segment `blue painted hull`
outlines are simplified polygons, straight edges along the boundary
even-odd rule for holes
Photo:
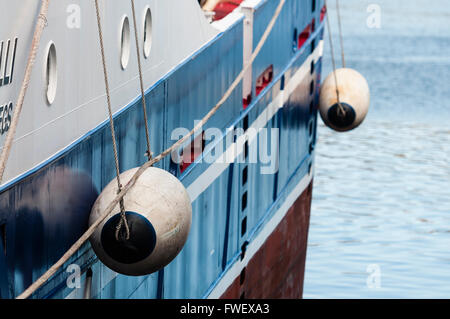
[[[314,106],[320,81],[321,59],[312,67],[313,81],[301,82],[285,104],[267,123],[267,128],[279,128],[279,171],[275,174],[260,175],[261,164],[231,163],[193,202],[192,228],[186,246],[174,262],[158,273],[142,277],[129,277],[113,273],[97,259],[89,244],[85,244],[59,272],[32,296],[36,298],[66,298],[76,289],[67,285],[67,268],[71,263],[81,266],[81,291],[84,287],[87,269],[92,269],[92,298],[207,298],[225,273],[239,259],[243,245],[252,241],[280,206],[291,191],[309,172],[313,164],[317,113]],[[114,177],[115,172],[109,125],[105,122],[45,164],[3,188],[0,194],[0,222],[5,253],[0,259],[1,298],[12,298],[18,295],[57,261],[86,229],[90,210],[99,193]],[[218,100],[243,68],[243,19],[208,44],[146,92],[152,150],[157,155],[176,141],[170,139],[171,132],[178,127],[192,128],[195,120],[201,119]],[[311,0],[305,1],[288,1],[272,33],[253,67],[253,79],[257,78],[269,65],[273,65],[273,79],[245,110],[242,104],[242,86],[238,87],[226,103],[204,128],[220,128],[225,133],[229,126],[243,127],[245,122],[252,124],[281,91],[291,76],[301,68],[323,36],[323,25],[319,25],[321,4],[311,13]],[[121,171],[142,165],[145,161],[146,142],[140,100],[136,99],[133,103],[123,108],[115,117]],[[187,188],[211,165],[206,163],[194,163],[181,174],[179,167],[167,158],[156,165],[177,175]],[[254,39],[260,38],[278,2],[269,0],[255,12]],[[293,50],[293,30],[303,30],[312,20],[316,20],[316,30],[302,48]],[[242,197],[245,193],[249,203],[242,210]],[[242,232],[242,221],[246,218],[246,232]],[[244,169],[249,183],[242,183]]]

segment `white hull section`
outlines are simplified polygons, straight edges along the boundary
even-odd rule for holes
[[[3,185],[44,162],[99,125],[107,118],[106,99],[94,2],[77,0],[50,1],[47,22],[47,26],[44,30],[16,134],[15,139],[3,181]],[[145,88],[149,88],[221,32],[207,21],[196,0],[135,0]],[[139,81],[131,6],[129,1],[110,1],[100,0],[100,6],[113,109],[114,113],[126,106],[139,95]],[[9,74],[13,52],[13,43],[17,38],[17,44],[12,83],[0,87],[0,106],[11,104],[15,105],[23,78],[41,1],[32,0],[10,1],[2,0],[0,37],[3,47],[1,78]],[[53,103],[47,103],[47,54],[51,44],[55,44],[57,77],[56,93]],[[131,27],[129,46],[129,62],[124,70],[121,64],[121,45],[122,23],[127,16]],[[143,51],[144,23],[148,7],[151,11],[152,20],[151,47],[149,55],[146,59]],[[0,146],[4,143],[6,131],[0,137]],[[10,43],[9,58],[6,62],[7,44]]]

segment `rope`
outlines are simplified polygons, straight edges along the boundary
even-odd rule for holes
[[[46,17],[50,0],[42,0],[41,5],[40,12],[37,19],[34,34],[26,68],[23,82],[21,87],[9,130],[5,140],[4,146],[0,156],[0,183],[2,182],[5,169],[11,150],[17,127],[20,115],[23,105],[25,97],[30,81],[30,79],[41,37],[43,30],[47,24],[47,19]]]
[[[121,217],[117,225],[116,226],[115,237],[117,241],[129,240],[130,236],[130,231],[128,223],[126,218],[125,207],[124,209],[123,199],[121,199],[119,203],[120,205],[120,217]],[[121,232],[122,227],[125,227],[125,237]]]
[[[131,0],[132,11],[133,17],[134,28],[136,47],[138,65],[139,73],[140,84],[142,103],[143,113],[145,125],[145,129],[147,145],[147,150],[146,155],[150,161],[152,157],[149,133],[148,120],[146,106],[146,100],[144,91],[143,76],[141,63],[139,43],[137,29],[136,17],[134,0]]]
[[[29,297],[47,281],[59,268],[63,266],[89,238],[94,233],[96,229],[106,218],[134,185],[139,177],[149,168],[163,159],[183,144],[189,138],[202,128],[202,127],[219,109],[230,96],[239,84],[261,50],[274,26],[284,5],[287,0],[280,0],[279,4],[269,24],[268,25],[248,63],[239,74],[220,100],[194,128],[191,132],[182,138],[156,157],[142,165],[114,199],[107,207],[101,215],[89,228],[71,247],[53,266],[20,295],[16,299],[25,299]]]
[[[336,63],[334,53],[334,49],[332,36],[330,22],[329,18],[329,14],[327,12],[326,17],[326,18],[328,33],[330,45],[330,52],[332,61],[334,80],[335,80],[338,109],[339,115],[341,116],[345,116],[346,112],[340,101],[340,96],[338,88],[338,83],[336,71]],[[325,0],[325,5],[328,9],[327,0]]]
[[[98,0],[95,0],[96,13],[97,19],[98,30],[102,61],[104,78],[107,101],[108,111],[113,148],[115,164],[116,174],[116,178],[118,186],[118,193],[122,190],[122,186],[120,178],[120,174],[118,154],[116,140],[115,135],[116,137],[114,123],[112,112],[110,93],[108,77],[104,47],[103,36]],[[115,234],[116,240],[119,240],[119,234],[122,226],[125,226],[126,231],[126,235],[125,239],[128,240],[130,235],[128,223],[127,224],[123,200],[122,198],[120,201],[120,209],[121,219],[117,225]]]
[[[347,67],[346,66],[345,59],[344,45],[343,40],[343,34],[342,30],[341,17],[339,5],[339,0],[336,0],[336,7],[338,20],[339,32],[340,41],[341,51],[341,55],[343,68]]]

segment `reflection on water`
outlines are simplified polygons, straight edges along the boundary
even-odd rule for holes
[[[365,123],[357,130],[347,133],[336,133],[320,124],[318,131],[319,136],[316,158],[316,171],[305,278],[304,298],[450,298],[450,167],[448,157],[450,153],[450,53],[450,24],[440,16],[449,17],[448,4],[442,0],[437,0],[434,7],[435,16],[429,12],[408,31],[398,26],[404,23],[405,17],[398,17],[398,23],[393,22],[398,2],[382,0],[379,5],[388,12],[385,23],[378,34],[373,30],[353,28],[346,40],[348,64],[365,75],[372,89],[372,108]],[[367,15],[364,7],[369,1],[345,0],[343,5],[344,17],[354,10],[357,22],[359,15]],[[409,1],[408,12],[415,17],[427,1]],[[434,39],[431,26],[442,18],[448,25],[439,27]],[[415,35],[425,34],[424,47],[413,41]],[[325,56],[324,74],[330,72],[329,56]],[[362,44],[362,38],[371,43],[370,49]],[[449,32],[442,34],[442,28],[447,28]],[[331,18],[335,14],[330,6]],[[430,56],[430,47],[435,49]],[[386,47],[395,48],[389,52]]]

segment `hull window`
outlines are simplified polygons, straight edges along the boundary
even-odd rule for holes
[[[54,44],[55,43],[51,43],[48,50],[47,55],[45,71],[46,69],[46,97],[49,104],[53,103],[56,97],[57,85],[58,78],[57,73],[57,61],[56,48]]]
[[[121,34],[121,63],[122,69],[124,69],[125,70],[128,65],[130,56],[130,26],[128,17],[125,16],[122,23]]]
[[[152,43],[152,17],[150,8],[147,8],[145,16],[144,25],[144,44],[143,48],[144,52],[144,57],[147,58],[149,57]]]

